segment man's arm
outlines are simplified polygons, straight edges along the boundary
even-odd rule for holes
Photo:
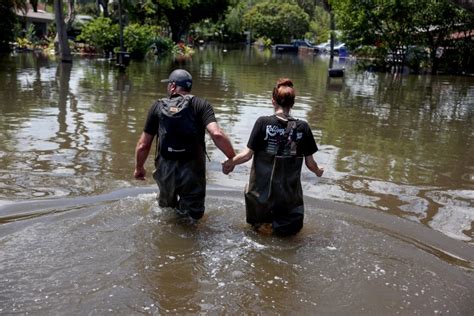
[[[228,137],[221,129],[216,122],[210,122],[206,127],[206,129],[210,135],[210,136],[217,147],[225,154],[227,158],[232,158],[235,156],[235,152],[233,147]]]
[[[151,135],[143,131],[142,133],[136,147],[135,156],[135,166],[134,177],[139,180],[145,180],[145,176],[146,172],[144,165],[149,154],[154,137],[154,135]]]

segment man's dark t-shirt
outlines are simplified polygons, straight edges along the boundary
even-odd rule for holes
[[[199,143],[200,142],[203,146],[204,149],[205,141],[205,133],[206,127],[209,123],[216,122],[216,120],[213,108],[207,100],[194,96],[191,100],[191,105],[195,119]],[[160,100],[157,100],[151,107],[148,114],[144,129],[143,131],[148,134],[153,135],[157,135],[159,130],[159,116],[161,115],[160,106],[159,107]],[[180,97],[179,94],[171,97],[173,98],[176,97]]]
[[[270,154],[276,155],[281,143],[287,141],[284,134],[287,127],[287,121],[280,119],[275,115],[259,117],[255,123],[248,142],[247,147],[251,149],[255,152],[261,151],[265,151]],[[296,120],[296,126],[294,131],[297,135],[293,138],[296,143],[296,156],[308,156],[314,154],[318,149],[311,130],[308,124],[304,121],[300,120]],[[290,155],[287,148],[283,153],[283,155]]]

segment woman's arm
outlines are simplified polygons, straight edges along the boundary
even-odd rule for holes
[[[238,165],[244,163],[248,161],[253,157],[254,151],[247,147],[244,150],[231,159],[228,160],[233,166]]]
[[[310,156],[305,156],[305,163],[309,170],[310,170],[314,173],[319,177],[321,177],[324,171],[324,169],[323,168],[319,168],[318,165],[314,159],[312,155],[308,155]]]
[[[244,163],[250,160],[253,157],[254,151],[247,147],[244,150],[232,158],[229,158],[229,159],[222,163],[223,169],[223,173],[226,174],[230,173],[236,165]]]

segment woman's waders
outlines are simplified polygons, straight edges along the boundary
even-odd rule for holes
[[[255,226],[264,223],[272,223],[273,232],[280,235],[289,235],[297,233],[303,227],[304,211],[303,196],[300,178],[302,165],[303,157],[289,156],[275,156],[265,152],[257,152],[254,156],[249,182],[245,189],[246,217],[247,222]]]

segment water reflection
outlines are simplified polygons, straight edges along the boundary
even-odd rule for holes
[[[334,101],[334,107],[323,109],[321,114],[315,110],[308,112],[308,117],[315,122],[323,116],[323,124],[333,124],[323,126],[324,134],[320,142],[334,144],[341,148],[337,169],[364,176],[374,177],[393,182],[439,185],[447,185],[446,181],[455,181],[462,185],[470,185],[472,181],[464,181],[466,175],[471,173],[470,166],[465,159],[472,154],[472,127],[459,122],[472,122],[472,108],[470,104],[472,91],[464,88],[450,94],[456,99],[443,98],[444,91],[440,89],[434,102],[432,93],[426,93],[426,85],[415,77],[394,80],[381,77],[374,78],[375,74],[361,74],[347,78],[342,92],[344,96]],[[460,143],[460,140],[467,141],[467,145]],[[450,108],[450,114],[445,109]],[[376,85],[374,79],[379,80]]]
[[[2,131],[0,142],[0,197],[4,199],[22,199],[48,197],[94,195],[124,187],[137,185],[131,178],[134,148],[150,105],[165,94],[165,86],[160,83],[176,65],[186,66],[195,79],[193,93],[206,98],[213,104],[219,121],[238,149],[246,145],[250,131],[256,118],[271,113],[271,90],[276,79],[283,76],[293,78],[297,91],[297,101],[293,114],[309,122],[320,149],[315,158],[326,168],[326,177],[317,179],[305,170],[302,175],[305,192],[311,196],[369,207],[417,221],[457,239],[473,241],[473,210],[472,196],[474,173],[473,119],[474,81],[469,77],[393,76],[387,74],[359,73],[352,69],[353,60],[345,60],[346,74],[344,78],[327,78],[328,60],[317,56],[276,55],[249,47],[224,51],[223,47],[215,46],[200,50],[190,59],[178,64],[172,59],[132,63],[125,74],[121,74],[105,60],[76,59],[72,65],[60,65],[46,57],[27,54],[3,58],[0,73],[0,127]],[[210,183],[222,183],[241,189],[247,180],[249,164],[238,167],[235,173],[228,177],[221,176],[219,162],[224,157],[207,138],[207,147],[210,157],[208,176]],[[150,158],[148,169],[154,169]],[[153,185],[150,178],[146,184]]]

